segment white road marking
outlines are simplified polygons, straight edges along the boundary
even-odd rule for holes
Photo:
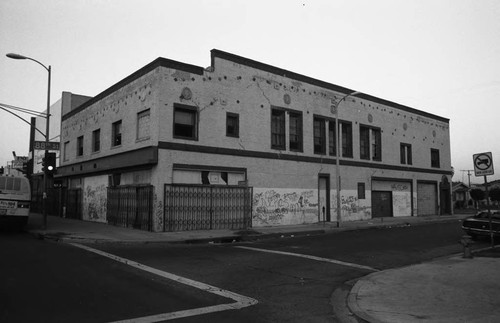
[[[351,263],[340,261],[338,260],[319,257],[309,255],[280,251],[263,249],[243,246],[235,246],[235,248],[238,248],[250,250],[262,252],[278,254],[290,256],[298,257],[324,262],[336,264],[346,266],[373,271],[380,271],[376,269],[368,266]]]
[[[239,309],[257,304],[259,302],[252,298],[237,294],[223,289],[166,272],[144,265],[140,263],[111,254],[83,245],[75,243],[70,243],[71,245],[97,254],[153,274],[211,293],[234,300],[234,303],[224,304],[174,312],[158,314],[156,315],[141,317],[113,322],[136,322],[140,323],[164,321],[216,312]]]

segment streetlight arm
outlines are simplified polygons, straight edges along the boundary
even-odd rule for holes
[[[336,106],[338,107],[339,104],[343,101],[347,99],[348,97],[358,95],[356,94],[360,94],[362,93],[358,91],[354,91],[356,92],[349,93],[345,95],[339,100],[337,101]]]
[[[25,59],[33,61],[37,63],[43,67],[48,71],[50,71],[50,66],[48,67],[44,65],[44,64],[37,60],[26,56],[14,53],[9,53],[5,55],[12,59],[16,59],[21,60]]]

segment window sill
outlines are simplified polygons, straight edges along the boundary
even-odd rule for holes
[[[187,140],[194,141],[198,141],[198,138],[188,137],[173,136],[173,139]]]

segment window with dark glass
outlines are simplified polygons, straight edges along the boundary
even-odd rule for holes
[[[320,118],[315,117],[313,121],[313,126],[314,148],[314,153],[317,154],[325,154],[326,150],[326,137],[325,120]]]
[[[65,141],[67,142],[64,142],[63,151],[63,161],[67,161],[68,160],[68,156],[69,154],[68,155],[69,146],[70,142],[69,141]]]
[[[345,157],[353,157],[353,150],[352,129],[352,125],[351,123],[341,122],[342,142],[342,156]]]
[[[381,131],[380,129],[372,128],[371,131],[371,142],[373,158],[372,159],[376,161],[381,161],[382,159],[381,152],[382,154],[381,145],[382,147],[381,136]]]
[[[330,121],[328,122],[329,128],[328,126],[329,150],[329,155],[334,156],[336,156],[336,130],[335,132],[336,126],[335,121]]]
[[[437,149],[432,149],[431,147],[431,167],[438,168],[440,167],[440,161],[439,150]]]
[[[96,152],[100,151],[100,129],[99,129],[92,131],[92,152]]]
[[[373,159],[371,160],[381,161],[381,131],[379,128],[369,127],[371,126],[360,125],[360,158],[368,160]]]
[[[122,141],[122,121],[120,120],[118,121],[113,123],[112,126],[112,147],[121,145]]]
[[[359,182],[358,185],[358,199],[364,199],[366,198],[365,193],[366,195],[365,190],[365,183],[361,182]]]
[[[401,164],[413,165],[412,164],[412,152],[411,145],[409,144],[401,143],[400,146],[400,156]]]
[[[83,136],[79,136],[77,139],[77,156],[83,156],[83,141],[84,137]]]
[[[271,148],[275,149],[286,150],[285,143],[285,111],[278,109],[272,109],[271,114]]]
[[[226,117],[226,136],[233,137],[239,137],[239,115],[235,113],[233,113],[227,112]]]
[[[369,147],[370,139],[370,128],[365,126],[360,126],[360,158],[363,159],[370,159],[370,145]]]
[[[302,151],[303,149],[302,145],[303,141],[302,128],[302,114],[298,113],[294,113],[290,112],[289,115],[289,147],[290,151]]]
[[[174,132],[173,134],[174,138],[186,139],[197,140],[198,133],[197,132],[197,121],[198,113],[196,107],[191,107],[174,105]]]

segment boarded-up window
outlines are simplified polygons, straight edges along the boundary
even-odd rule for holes
[[[139,140],[144,139],[148,139],[150,136],[150,109],[137,113],[137,139]]]

